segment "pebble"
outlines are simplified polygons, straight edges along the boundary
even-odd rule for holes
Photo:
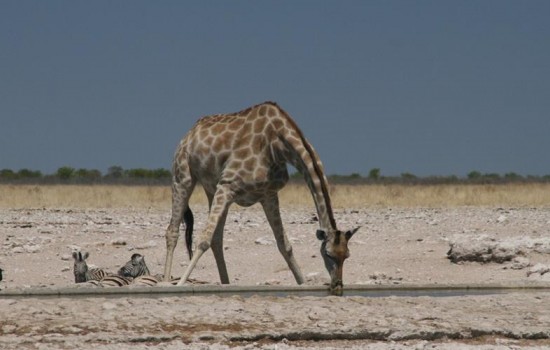
[[[68,254],[64,254],[61,256],[61,260],[66,261],[71,260],[72,256],[73,255]]]
[[[272,238],[265,237],[261,237],[255,240],[256,245],[257,244],[262,245],[273,245],[275,242],[276,241]]]
[[[105,310],[112,310],[116,309],[117,305],[111,302],[105,302],[102,304],[102,308]]]

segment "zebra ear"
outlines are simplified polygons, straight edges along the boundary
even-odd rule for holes
[[[89,256],[89,252],[84,252],[82,255],[82,260],[86,260]]]
[[[79,256],[77,252],[73,252],[72,255],[72,256],[74,260],[78,260]]]

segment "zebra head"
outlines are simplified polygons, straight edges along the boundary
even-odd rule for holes
[[[145,262],[144,257],[140,254],[136,253],[131,256],[131,260],[129,261],[123,266],[118,270],[118,276],[135,278],[139,276],[146,275],[150,275],[150,272]]]
[[[74,269],[75,283],[79,283],[86,282],[86,274],[88,271],[88,266],[85,260],[89,257],[89,253],[85,252],[83,253],[79,251],[80,252],[73,252],[72,257],[73,255],[74,261]]]

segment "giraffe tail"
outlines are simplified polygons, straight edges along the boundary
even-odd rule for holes
[[[192,249],[193,233],[193,229],[194,219],[193,214],[190,208],[188,207],[184,213],[184,221],[186,225],[185,233],[185,237],[186,245],[190,260],[192,257],[193,253]]]

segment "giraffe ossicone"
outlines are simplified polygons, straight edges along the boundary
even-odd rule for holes
[[[292,252],[292,248],[283,227],[279,208],[278,193],[288,181],[287,163],[291,164],[302,173],[313,197],[319,220],[317,236],[321,241],[321,254],[330,277],[332,294],[341,295],[343,290],[343,262],[349,255],[348,242],[358,228],[347,231],[338,231],[333,213],[327,181],[320,158],[292,118],[274,102],[265,102],[236,113],[212,115],[199,119],[179,144],[174,155],[172,193],[172,213],[170,223],[166,231],[167,252],[164,273],[165,279],[170,279],[174,250],[176,246],[182,221],[186,224],[186,245],[191,261],[178,284],[185,283],[203,253],[212,247],[222,285],[229,283],[223,248],[223,232],[228,210],[232,202],[245,207],[260,202],[275,237],[279,250],[299,285],[305,280]],[[210,211],[205,228],[197,237],[196,250],[192,252],[193,230],[193,215],[189,206],[189,199],[197,183],[201,183],[208,199]]]

